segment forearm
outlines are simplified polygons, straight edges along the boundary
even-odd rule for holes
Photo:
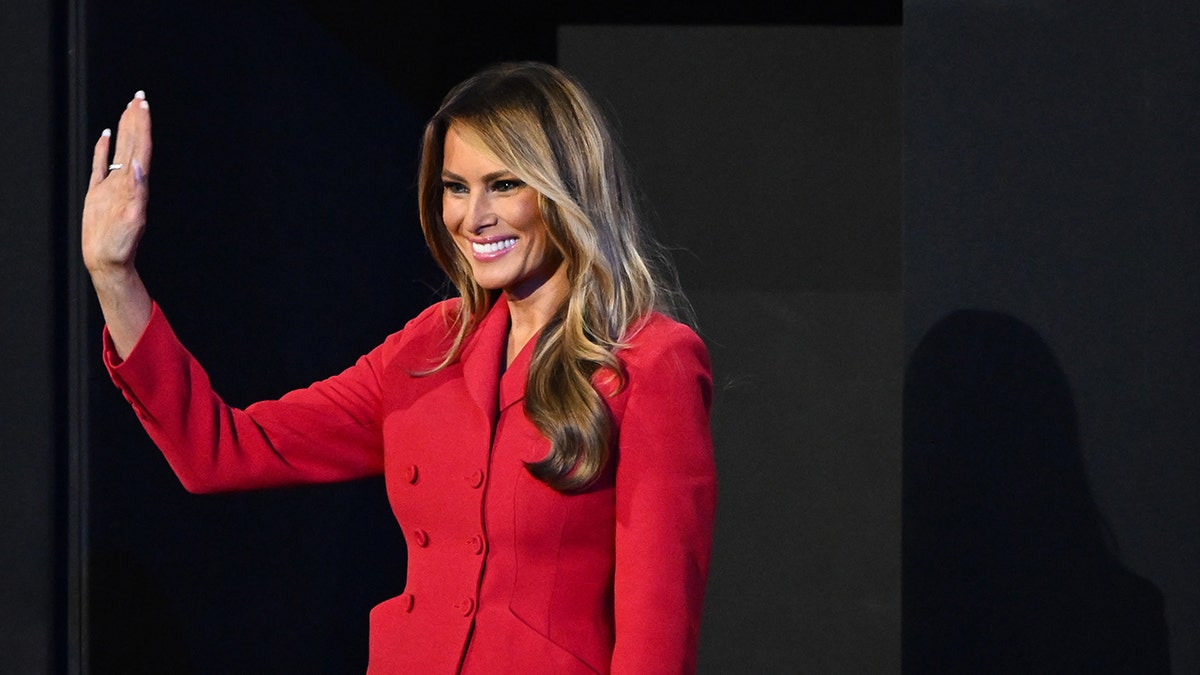
[[[277,399],[258,402],[243,410],[228,405],[213,391],[208,375],[177,338],[162,312],[152,304],[150,319],[128,358],[118,360],[111,330],[105,333],[104,361],[110,375],[184,485],[191,492],[213,492],[354,479],[382,472],[382,443],[380,417],[380,381],[386,344],[372,351],[343,373]]]
[[[118,356],[123,360],[130,354],[149,322],[152,309],[152,301],[136,269],[129,267],[90,272],[92,283],[97,295],[108,331]]]

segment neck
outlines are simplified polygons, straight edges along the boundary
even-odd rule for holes
[[[534,291],[523,296],[505,291],[503,298],[508,304],[510,319],[509,346],[509,361],[516,355],[530,338],[547,324],[557,311],[568,294],[569,288],[564,265],[560,265],[552,275]]]

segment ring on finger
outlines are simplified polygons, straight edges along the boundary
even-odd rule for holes
[[[109,165],[108,170],[112,171],[117,170],[124,168],[124,163],[114,163]]]

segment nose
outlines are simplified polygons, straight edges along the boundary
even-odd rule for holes
[[[469,197],[464,223],[471,233],[477,234],[486,228],[497,223],[497,217],[490,197],[485,190],[472,191]]]

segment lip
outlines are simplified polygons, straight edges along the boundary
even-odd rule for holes
[[[513,249],[518,241],[517,237],[509,235],[503,236],[494,236],[482,238],[470,238],[472,256],[479,261],[493,261],[505,255]],[[495,246],[504,242],[512,242],[504,246]],[[494,247],[496,250],[487,250]]]

